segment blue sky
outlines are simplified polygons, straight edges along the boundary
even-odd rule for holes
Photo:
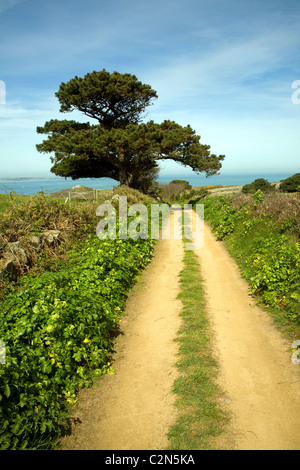
[[[36,133],[36,127],[51,119],[73,119],[88,121],[81,113],[60,113],[58,99],[54,96],[61,82],[103,68],[111,72],[130,73],[157,91],[158,97],[148,111],[145,120],[153,119],[157,123],[169,118],[183,125],[190,124],[201,137],[201,142],[210,145],[212,153],[225,154],[222,173],[299,173],[300,145],[300,81],[293,90],[292,84],[300,78],[300,0],[294,0],[50,0],[0,0],[0,177],[21,176],[50,176],[51,163],[49,156],[37,152],[35,147],[44,137]],[[181,172],[183,167],[162,163],[164,171]]]

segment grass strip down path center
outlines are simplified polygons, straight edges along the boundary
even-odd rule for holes
[[[207,316],[203,285],[198,258],[194,251],[185,249],[183,262],[184,266],[180,274],[180,293],[178,297],[182,301],[181,326],[176,341],[179,346],[179,358],[176,365],[179,375],[174,384],[174,392],[177,396],[176,407],[178,411],[177,420],[170,430],[169,435],[171,450],[214,450],[214,439],[221,434],[228,418],[226,413],[219,404],[220,391],[215,383],[218,371],[218,365],[212,354],[213,344],[211,329]],[[188,224],[186,217],[184,222]]]

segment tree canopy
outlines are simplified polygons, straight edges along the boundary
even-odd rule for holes
[[[59,111],[66,112],[77,110],[97,122],[80,123],[73,120],[51,120],[45,123],[43,127],[37,127],[37,133],[49,135],[37,148],[40,152],[54,154],[51,158],[53,164],[51,171],[57,175],[68,177],[75,179],[86,177],[109,177],[121,183],[146,192],[159,172],[158,160],[165,159],[173,160],[185,166],[190,166],[196,173],[203,172],[208,176],[215,174],[220,170],[224,155],[211,154],[209,145],[200,144],[200,138],[188,124],[185,128],[173,121],[166,120],[159,125],[153,121],[143,122],[143,113],[157,95],[149,85],[143,85],[134,75],[103,71],[89,73],[83,78],[76,77],[65,83],[61,83],[59,90],[56,94],[61,106]]]
[[[96,120],[107,129],[113,128],[123,127],[131,123],[135,123],[139,122],[141,118],[141,114],[150,103],[151,99],[157,97],[156,92],[148,85],[142,84],[134,75],[126,74],[112,73],[102,70],[103,71],[89,73],[83,79],[76,76],[67,83],[61,83],[59,90],[56,95],[61,105],[60,111],[67,112],[77,109],[86,115]]]

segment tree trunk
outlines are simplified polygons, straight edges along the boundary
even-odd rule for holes
[[[127,169],[123,167],[124,168],[120,168],[119,173],[119,180],[121,185],[123,185],[131,187],[132,179],[133,177],[131,173],[129,173]]]

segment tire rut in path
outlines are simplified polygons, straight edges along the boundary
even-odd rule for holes
[[[209,315],[214,337],[214,348],[217,360],[220,366],[219,385],[224,394],[222,399],[228,402],[227,408],[232,417],[229,432],[229,439],[219,441],[220,448],[243,450],[300,450],[299,428],[300,424],[300,375],[299,367],[291,362],[291,342],[287,341],[275,328],[270,318],[265,311],[257,307],[252,299],[248,294],[249,286],[242,278],[235,262],[229,255],[222,242],[218,242],[207,225],[205,225],[203,248],[197,252],[199,257]]]
[[[63,440],[62,449],[69,450],[162,450],[168,446],[167,434],[176,417],[172,387],[177,374],[175,366],[177,350],[175,339],[180,326],[181,303],[177,298],[179,291],[179,274],[183,266],[183,244],[181,240],[158,240],[154,253],[153,260],[147,267],[129,295],[124,316],[120,324],[121,333],[117,340],[113,366],[116,371],[115,375],[105,375],[92,388],[81,391],[73,416],[80,419],[81,423],[72,435]]]

